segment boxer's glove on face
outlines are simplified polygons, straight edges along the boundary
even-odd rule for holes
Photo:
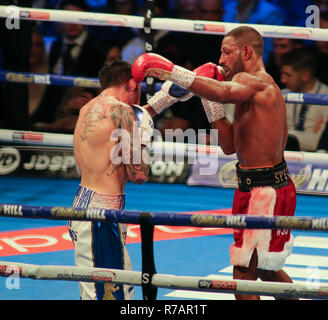
[[[136,105],[132,105],[132,108],[135,114],[137,125],[138,132],[140,136],[141,141],[141,145],[145,146],[149,146],[151,143],[153,134],[154,126],[153,120],[146,109]]]
[[[181,87],[188,89],[191,85],[196,77],[196,73],[182,67],[175,65],[169,60],[157,54],[151,53],[145,53],[138,57],[135,61],[132,66],[132,75],[134,79],[138,82],[143,81],[144,77],[148,76],[152,76],[164,81],[169,80],[175,83]]]
[[[186,101],[191,98],[193,94],[187,90],[168,80],[167,79],[162,86],[160,91],[156,92],[151,99],[150,98],[147,102],[157,114],[161,113],[164,110],[169,107],[173,104],[179,101]],[[197,76],[202,76],[211,78],[215,78],[218,72],[217,67],[214,63],[207,63],[193,70]]]
[[[210,101],[204,98],[201,98],[202,104],[208,120],[210,124],[211,123],[226,117],[226,115],[223,104],[216,102]],[[226,79],[226,74],[224,70],[221,66],[216,66],[216,72],[214,78],[219,81],[225,81]]]

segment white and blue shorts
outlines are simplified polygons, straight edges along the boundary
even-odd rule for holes
[[[126,224],[119,223],[105,222],[73,221],[69,221],[69,231],[75,247],[75,262],[76,266],[132,270],[131,261],[125,245],[127,230]],[[79,282],[81,299],[104,300],[122,300],[131,299],[133,295],[133,287],[129,285],[111,283],[93,282]],[[80,185],[73,202],[73,207],[86,208],[124,209],[125,203],[125,194],[117,194],[113,195],[105,194],[98,194],[94,191]]]

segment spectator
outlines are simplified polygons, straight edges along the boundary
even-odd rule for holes
[[[55,121],[48,123],[37,122],[35,125],[37,128],[58,129],[64,130],[69,132],[73,132],[77,121],[80,109],[91,100],[100,93],[98,89],[84,88],[72,88],[66,98],[57,109],[58,109],[56,114]],[[117,46],[112,46],[109,50],[105,59],[104,64],[107,65],[112,63],[113,61],[121,59],[121,49]]]
[[[218,57],[220,54],[220,48],[223,36],[219,35],[199,34],[191,34],[196,38],[192,41],[191,47],[189,43],[190,50],[194,55],[192,59],[193,66],[197,67],[198,66],[207,62],[218,63]],[[197,19],[201,20],[218,22],[222,20],[224,14],[222,0],[198,0],[198,10],[196,16]],[[206,48],[205,52],[201,51]]]
[[[285,21],[288,21],[288,25],[292,26],[296,26],[305,27],[305,23],[308,16],[306,12],[306,10],[307,6],[312,5],[314,1],[308,0],[283,0],[285,1],[277,0],[270,0],[271,3],[278,7],[279,10]]]
[[[2,52],[2,68],[5,70],[15,72],[29,72],[29,63],[32,29],[34,24],[29,21],[19,21],[20,28],[16,29],[17,28],[10,29],[6,28],[5,19],[0,19],[0,44]],[[28,87],[26,83],[0,82],[0,104],[1,108],[0,123],[2,128],[25,130],[29,129],[28,100]],[[30,7],[30,1],[24,0],[20,1],[8,0],[1,1],[1,5],[19,5],[25,7]]]
[[[136,29],[135,32],[136,33],[135,37],[129,40],[122,48],[122,59],[132,64],[141,54],[145,53],[145,39],[143,30],[139,29]],[[153,17],[166,17],[169,10],[168,3],[166,0],[156,0],[154,3],[154,8]],[[162,35],[167,33],[167,31],[160,31],[152,30],[153,34],[154,42],[154,46],[153,51],[156,51],[156,43],[158,39],[162,37]]]
[[[86,0],[86,5],[87,5],[89,10],[88,11],[102,12],[106,12],[107,11],[108,1],[106,0]]]
[[[317,69],[317,75],[318,79],[327,85],[328,85],[328,42],[326,41],[316,41],[315,43],[316,45],[318,64],[321,67]],[[325,12],[320,12],[320,28],[327,29],[328,27],[328,13],[327,11]]]
[[[156,52],[161,55],[169,59],[175,63],[183,66],[189,69],[193,69],[197,67],[198,62],[193,61],[195,56],[206,59],[205,51],[198,47],[195,42],[199,35],[186,32],[165,31],[161,33],[157,39]],[[177,18],[182,19],[196,19],[197,9],[198,4],[197,0],[178,0],[176,8],[176,12]]]
[[[209,62],[218,63],[219,50],[223,37],[215,35],[198,34],[179,32],[169,32],[159,43],[158,48],[158,52],[174,62],[190,69],[193,69],[205,63]],[[183,106],[181,102],[177,102],[158,119],[155,123],[164,135],[166,129],[176,130],[177,129],[184,131],[188,129],[194,129],[197,134],[199,129],[206,129],[206,137],[197,136],[198,143],[209,144],[210,140],[209,130],[211,129],[202,106],[200,99],[197,97],[193,97],[188,102],[188,107]],[[222,0],[203,0],[187,1],[183,0],[179,2],[179,18],[188,19],[195,19],[211,21],[221,21],[223,12],[222,5]],[[234,105],[227,105],[226,109],[229,114],[233,113]]]
[[[303,40],[284,38],[276,38],[274,39],[273,40],[273,52],[270,53],[269,59],[268,63],[266,67],[267,72],[271,75],[277,84],[281,89],[285,88],[285,86],[280,82],[281,74],[281,59],[282,55],[296,48],[299,48],[303,46]]]
[[[197,19],[209,21],[221,21],[223,14],[224,14],[222,0],[198,0],[199,5],[199,9],[197,15],[196,14]]]
[[[317,152],[323,152],[328,153],[328,123],[327,123],[322,135],[319,141]]]
[[[316,0],[314,1],[315,5],[317,5],[319,8],[320,12],[328,12],[328,0]]]
[[[95,26],[91,27],[93,35],[105,41],[110,41],[113,43],[115,43],[122,48],[125,44],[136,36],[137,32],[137,28],[131,28],[119,26],[106,26],[104,27]],[[107,13],[123,15],[132,15],[134,16],[139,15],[142,8],[138,6],[138,1],[132,0],[111,0],[107,2]]]
[[[97,77],[98,72],[104,64],[105,58],[108,51],[108,46],[89,34],[87,29],[84,25],[65,23],[60,24],[61,31],[58,38],[52,45],[49,56],[49,70],[51,74],[58,74],[87,77]],[[58,108],[73,94],[69,92],[73,88],[53,85],[47,87],[46,92],[38,110],[33,116],[32,121],[33,124],[42,122],[51,123],[57,120]],[[86,8],[82,1],[76,0],[64,0],[60,9],[76,11],[85,11]]]
[[[300,151],[306,151],[313,152],[317,150],[320,137],[321,137],[328,120],[328,108],[323,106],[303,104],[297,104],[287,103],[286,108],[288,128],[289,135],[297,139],[300,147]],[[283,55],[281,60],[282,68],[281,82],[285,84],[287,88],[285,91],[319,94],[328,94],[328,87],[318,80],[315,75],[316,65],[316,57],[313,51],[308,48],[295,49]],[[288,143],[286,149],[290,149]]]
[[[70,96],[68,96],[66,101],[64,101],[62,106],[60,106],[54,121],[50,123],[46,123],[40,122],[35,123],[35,127],[39,129],[53,130],[57,130],[64,131],[70,133],[74,131],[75,127],[78,117],[80,109],[97,95],[97,90],[88,89],[82,88],[73,88],[70,92]]]
[[[143,34],[141,30],[137,30],[135,37],[129,40],[122,48],[122,58],[123,60],[129,62],[131,65],[135,61],[137,57],[144,53],[145,53],[145,40]]]
[[[87,28],[85,25],[66,23],[60,24],[62,32],[52,46],[49,60],[51,72],[56,74],[79,75],[83,75],[89,77],[96,77],[98,72],[103,65],[104,58],[107,50],[103,43],[88,34]],[[86,7],[83,5],[83,1],[77,0],[65,0],[62,4],[61,8],[65,10],[80,11],[85,11]]]
[[[120,60],[121,58],[121,48],[119,46],[115,45],[111,46],[107,53],[105,60],[105,65],[111,64],[113,61]]]
[[[220,44],[223,36],[202,34],[197,34],[186,32],[173,32],[168,32],[158,40],[157,51],[160,54],[180,65],[189,69],[193,69],[207,62],[212,62],[217,63],[218,59]],[[223,12],[222,7],[222,0],[181,0],[178,2],[177,13],[179,19],[197,19],[204,20],[221,21]]]
[[[186,19],[193,20],[197,18],[198,5],[198,1],[196,0],[178,0],[177,3],[177,12],[178,18],[182,19]]]
[[[30,56],[29,63],[30,61],[30,73],[45,74],[49,73],[49,68],[47,59],[46,54],[45,46],[42,34],[35,29],[32,34],[32,40]],[[43,84],[35,83],[29,83],[28,86],[29,100],[28,98],[29,108],[29,116],[31,117],[38,108],[43,97],[45,93],[47,85]]]
[[[283,18],[279,9],[273,4],[266,0],[232,0],[227,2],[224,9],[225,13],[223,17],[223,21],[226,22],[246,23],[253,24],[280,25],[284,25],[286,21]],[[270,52],[273,51],[273,43],[272,39],[268,38],[264,38],[263,60],[266,66],[268,62]]]

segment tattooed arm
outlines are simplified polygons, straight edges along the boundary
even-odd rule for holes
[[[116,129],[112,131],[111,137],[111,141],[117,141],[117,144],[112,148],[111,157],[111,167],[113,171],[118,169],[121,165],[125,165],[126,170],[129,180],[138,184],[145,182],[148,176],[149,168],[149,152],[147,147],[142,146],[139,134],[135,120],[135,116],[131,107],[119,105],[120,106],[112,106],[110,111],[111,119]],[[119,156],[120,161],[115,161],[115,155]]]

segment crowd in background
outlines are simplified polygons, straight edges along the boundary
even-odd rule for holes
[[[116,59],[123,59],[131,63],[145,51],[143,30],[116,26],[90,26],[75,24],[25,21],[21,20],[19,29],[8,29],[5,24],[5,19],[1,19],[0,32],[0,69],[9,71],[78,76],[83,77],[96,77],[101,67]],[[96,96],[99,92],[97,88],[83,88],[29,83],[25,84],[6,82],[0,82],[0,128],[57,132],[73,132],[79,111],[85,104]],[[154,17],[160,17],[274,25],[283,25],[304,27],[309,15],[305,9],[310,5],[317,5],[320,10],[320,28],[328,28],[328,1],[287,0],[154,0]],[[328,42],[289,39],[285,38],[265,38],[263,57],[267,72],[272,76],[282,91],[328,94]],[[178,64],[191,70],[207,62],[218,63],[222,36],[180,32],[153,30],[154,52],[158,53]],[[318,151],[328,152],[328,105],[286,104],[289,135],[286,150]],[[147,0],[2,0],[1,4],[28,7],[122,14],[143,16]],[[156,127],[164,133],[165,129],[206,129],[209,134],[210,127],[198,97],[194,97],[185,103],[177,103],[155,119]],[[226,105],[228,119],[233,120],[234,105]],[[209,143],[209,135],[199,137],[198,143]],[[145,93],[140,104],[146,103]]]

